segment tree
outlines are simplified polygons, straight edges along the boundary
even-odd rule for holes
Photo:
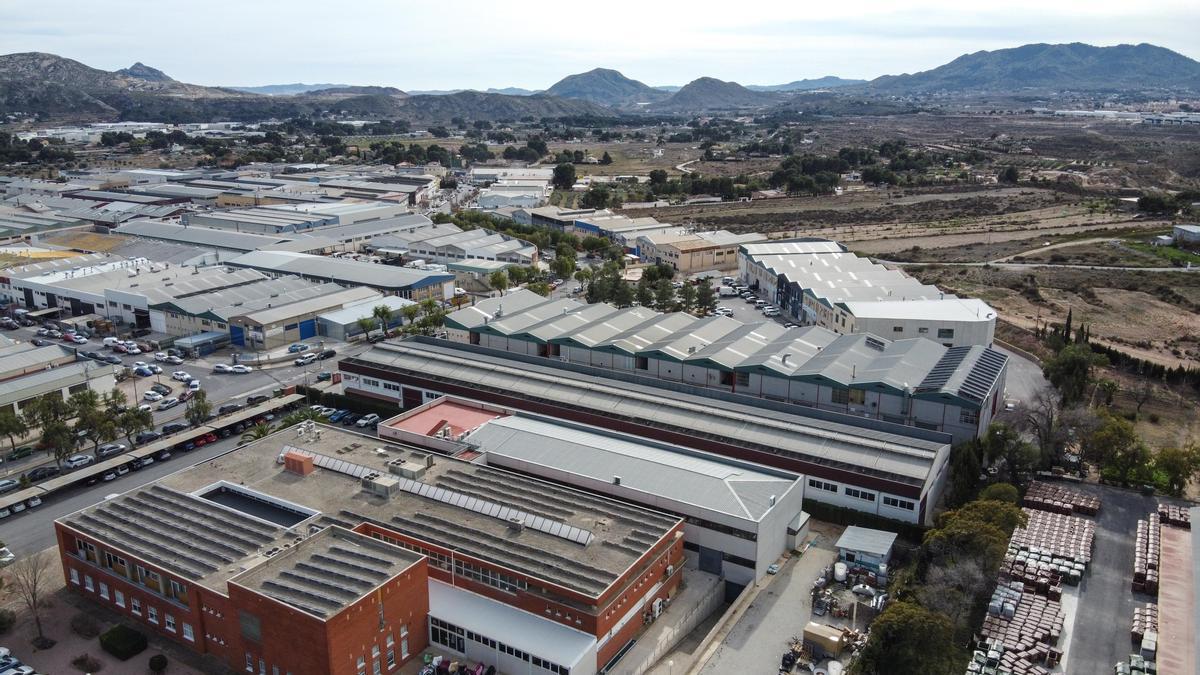
[[[643,278],[637,285],[635,291],[635,301],[641,306],[650,308],[654,305],[654,293],[650,284]]]
[[[696,287],[690,283],[686,283],[679,290],[678,294],[681,307],[684,312],[691,312],[696,305],[697,293]]]
[[[279,429],[287,428],[306,421],[322,422],[327,421],[327,417],[319,411],[311,408],[301,408],[290,413],[282,418],[279,423]]]
[[[619,205],[612,192],[607,186],[599,185],[594,185],[587,190],[580,200],[580,205],[585,208],[596,209],[603,209],[611,206],[616,207]]]
[[[52,421],[42,426],[41,444],[49,451],[53,453],[56,462],[60,467],[63,461],[75,453],[76,436],[68,425],[60,419]]]
[[[194,427],[199,427],[207,421],[212,412],[212,404],[207,400],[207,396],[205,390],[199,390],[195,394],[188,402],[188,406],[185,412],[185,417],[189,423]]]
[[[610,165],[613,163],[613,159],[607,151],[605,151],[602,156],[600,160],[600,165]]]
[[[528,284],[526,287],[528,290],[544,297],[549,296],[553,289],[548,282],[542,281],[539,281]]]
[[[274,432],[274,428],[269,424],[264,423],[255,425],[241,435],[241,441],[247,443],[263,439]]]
[[[509,286],[510,280],[509,274],[502,270],[498,270],[489,274],[489,285],[503,295],[506,290]]]
[[[651,187],[658,189],[666,185],[668,181],[668,172],[662,169],[654,169],[649,172],[649,180]]]
[[[698,312],[702,314],[708,314],[715,310],[717,306],[717,297],[710,279],[705,277],[696,288],[696,297],[695,301]]]
[[[960,506],[972,500],[975,496],[981,480],[982,464],[982,455],[981,444],[978,439],[971,439],[951,448],[950,471],[945,496],[946,506],[952,508]]]
[[[415,303],[406,305],[401,308],[401,313],[405,322],[410,325],[414,323],[421,312],[421,308],[418,304]]]
[[[364,316],[356,319],[356,324],[366,337],[369,337],[370,331],[378,326],[375,319],[369,316]]]
[[[1082,401],[1092,375],[1093,368],[1106,362],[1103,356],[1094,353],[1088,345],[1080,344],[1069,344],[1060,349],[1058,353],[1043,364],[1043,373],[1060,392],[1063,406],[1067,406]]]
[[[1195,447],[1186,448],[1169,447],[1160,449],[1154,459],[1154,467],[1164,475],[1167,491],[1173,495],[1181,495],[1189,482],[1200,473],[1200,451]]]
[[[589,290],[589,287],[593,279],[593,271],[589,268],[583,268],[576,271],[574,277],[585,293]]]
[[[1014,184],[1019,181],[1019,170],[1014,166],[1010,165],[1000,172],[998,179],[1000,182]]]
[[[17,439],[25,436],[30,430],[28,425],[25,420],[10,407],[5,407],[0,413],[0,435],[6,436],[10,441],[10,446],[15,451]]]
[[[132,407],[121,412],[117,418],[117,427],[120,433],[126,437],[130,445],[134,444],[133,437],[141,432],[153,427],[153,416],[150,410],[142,410],[137,407]],[[201,390],[197,395],[203,394]]]
[[[1011,483],[1021,483],[1021,477],[1033,468],[1038,458],[1038,451],[1023,439],[1015,428],[1003,423],[992,423],[982,440],[984,454],[991,462],[1002,458],[1005,468],[1005,474]]]
[[[1132,393],[1136,406],[1135,411],[1139,416],[1143,406],[1154,398],[1156,389],[1153,380],[1147,376],[1142,376],[1139,380]]]
[[[57,567],[56,558],[47,549],[21,558],[9,568],[10,582],[14,591],[29,611],[34,620],[38,639],[44,641],[45,637],[40,616],[52,583],[53,569]]]
[[[1104,378],[1097,381],[1097,389],[1104,394],[1104,405],[1111,406],[1115,395],[1119,390],[1119,385],[1115,380]]]
[[[552,182],[554,188],[561,190],[570,190],[574,185],[576,181],[576,171],[574,165],[569,163],[560,163],[554,168]]]
[[[118,435],[118,430],[115,420],[102,406],[103,402],[101,396],[91,389],[85,389],[71,395],[68,403],[75,417],[74,431],[93,443],[93,452],[98,451],[99,444],[110,442],[116,439]]]
[[[560,251],[551,264],[550,267],[555,276],[561,279],[570,279],[574,273],[576,268],[576,262],[574,249],[569,249],[569,255],[562,255],[562,247],[560,247]]]
[[[372,310],[372,316],[379,321],[380,328],[381,332],[386,333],[389,325],[391,324],[393,317],[393,310],[387,305],[382,304],[375,306]]]
[[[879,616],[872,622],[870,636],[854,665],[854,672],[864,675],[887,675],[893,673],[927,673],[933,675],[945,675],[960,669],[960,646],[955,643],[953,626],[947,617],[909,601],[897,601],[889,604]]]
[[[1020,500],[1020,494],[1016,487],[1007,483],[997,483],[988,486],[981,491],[978,500],[985,500],[1000,501],[1013,504],[1018,504]]]
[[[671,311],[675,300],[675,291],[670,281],[666,279],[659,279],[655,285],[655,307],[662,312]]]
[[[1059,416],[1059,404],[1058,397],[1053,390],[1043,388],[1037,393],[1032,401],[1023,401],[1017,409],[1017,429],[1031,433],[1035,438],[1044,463],[1052,464],[1057,455],[1058,447],[1061,441],[1062,432]]]
[[[165,672],[168,666],[168,661],[166,656],[162,654],[155,654],[150,657],[148,664],[149,669],[156,675],[160,675],[161,673]]]

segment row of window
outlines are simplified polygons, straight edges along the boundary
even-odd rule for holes
[[[137,563],[131,567],[125,559],[119,555],[106,551],[101,555],[91,542],[76,538],[76,554],[81,559],[105,569],[116,576],[132,581],[186,608],[190,605],[188,587],[184,584],[173,579],[167,579],[165,585],[162,575]]]
[[[938,329],[937,334],[938,339],[954,339],[954,329]],[[898,325],[893,327],[893,333],[904,333],[904,327]],[[928,334],[929,330],[927,327],[918,327],[918,334],[923,335]]]
[[[85,574],[81,575],[79,571],[73,567],[68,567],[70,582],[81,586],[88,592],[98,593],[99,597],[106,601],[111,600],[118,607],[124,610],[127,606],[125,593],[115,587],[111,589],[106,582],[94,580],[91,575]],[[194,629],[190,623],[182,622],[177,625],[175,616],[165,611],[161,616],[163,627],[170,633],[180,633],[184,639],[190,642],[195,642]],[[146,620],[153,625],[160,625],[160,615],[159,610],[156,606],[148,604],[144,606]],[[132,614],[139,617],[143,616],[143,605],[141,599],[131,595],[128,599],[128,608]]]
[[[847,496],[869,502],[875,502],[877,495],[873,492],[851,487],[845,487],[844,492]],[[912,511],[916,509],[914,502],[891,497],[883,496],[882,501],[884,505],[894,508]],[[836,484],[813,478],[808,478],[808,485],[811,488],[838,494],[839,490]]]
[[[465,654],[465,641],[469,640],[529,663],[535,667],[559,675],[569,675],[569,669],[487,637],[462,628],[434,617],[429,616],[431,641],[448,648],[459,653]]]

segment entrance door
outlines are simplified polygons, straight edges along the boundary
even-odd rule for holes
[[[314,319],[299,322],[299,338],[302,340],[316,336],[317,331],[316,328],[316,320]]]
[[[699,552],[699,570],[718,575],[722,574],[723,564],[723,554],[719,551],[701,546]]]
[[[236,346],[243,347],[245,346],[245,338],[244,329],[239,326],[231,325],[229,326],[231,339],[231,343]]]

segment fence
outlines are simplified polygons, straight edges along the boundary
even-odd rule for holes
[[[701,601],[690,608],[687,614],[658,633],[654,647],[647,654],[637,649],[637,654],[642,657],[636,662],[630,661],[618,664],[611,673],[617,675],[640,675],[646,672],[652,667],[684,637],[709,616],[723,603],[725,594],[725,583],[722,579],[713,584]],[[660,624],[669,617],[664,616],[658,620]],[[680,673],[684,670],[683,664],[680,664]],[[627,657],[633,655],[632,651]]]

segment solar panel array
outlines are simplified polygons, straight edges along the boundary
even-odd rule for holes
[[[970,346],[950,347],[915,390],[919,392],[937,390],[941,388],[948,383],[970,351]]]
[[[352,548],[340,546],[335,543],[325,550],[317,551],[286,569],[281,570],[276,578],[262,581],[262,592],[266,595],[319,616],[328,616],[343,608],[377,587],[392,575],[396,560],[368,554]]]
[[[983,350],[969,371],[958,392],[962,397],[977,401],[983,401],[986,397],[1006,361],[1006,356],[994,350]]]
[[[593,540],[594,536],[591,532],[559,521],[534,514],[485,499],[476,498],[454,490],[443,488],[406,478],[397,477],[399,489],[403,491],[508,522],[519,521],[526,527],[585,546]],[[312,457],[315,466],[352,476],[360,480],[370,474],[381,473],[368,467],[289,445],[284,445],[283,453],[292,452]]]

